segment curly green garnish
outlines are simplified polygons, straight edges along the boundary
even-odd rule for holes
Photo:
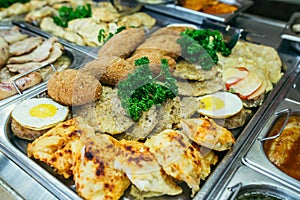
[[[141,58],[135,61],[136,69],[132,74],[129,74],[127,79],[122,81],[118,85],[118,94],[121,100],[122,106],[127,112],[130,117],[135,121],[138,121],[144,111],[148,111],[153,105],[158,105],[164,102],[168,99],[172,99],[178,95],[178,89],[176,85],[176,80],[172,76],[169,70],[168,60],[164,59],[161,60],[161,70],[159,75],[153,78],[149,65],[149,60],[146,56]]]
[[[68,22],[74,19],[81,18],[87,18],[92,16],[91,4],[87,4],[84,6],[77,6],[74,11],[72,7],[64,6],[60,7],[58,11],[59,15],[57,16],[53,16],[53,19],[56,24],[63,27],[68,27]]]
[[[180,33],[180,37],[176,42],[181,45],[182,51],[182,57],[190,62],[195,64],[199,64],[202,68],[202,69],[207,70],[211,69],[214,65],[218,63],[218,59],[217,52],[220,52],[223,56],[227,56],[231,54],[231,49],[228,48],[223,40],[221,33],[217,30],[213,31],[208,29],[196,30],[190,30],[188,29]]]

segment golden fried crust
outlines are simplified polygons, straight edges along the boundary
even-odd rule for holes
[[[156,51],[165,56],[168,56],[174,58],[172,59],[177,59],[181,54],[181,48],[179,44],[178,45],[177,40],[180,37],[172,34],[167,34],[165,35],[158,35],[149,37],[148,39],[139,46],[135,52],[143,52]]]
[[[155,51],[150,51],[148,52],[140,52],[135,54],[126,60],[132,65],[135,65],[135,60],[136,60],[142,57],[148,57],[149,61],[150,61],[150,65],[149,65],[151,70],[154,74],[158,74],[160,73],[161,65],[161,59],[165,59],[168,60],[169,70],[173,72],[176,66],[176,61],[172,58],[168,56],[165,56]]]
[[[143,29],[141,28],[129,28],[115,35],[104,44],[98,52],[98,56],[100,57],[105,56],[114,56],[122,58],[125,58],[129,56],[137,47],[139,45],[144,41],[145,37],[145,33]]]
[[[191,118],[189,119],[185,119],[181,120],[182,132],[199,145],[218,151],[222,151],[230,149],[233,144],[235,143],[235,139],[233,135],[230,131],[223,127],[217,124],[212,119],[206,118]]]
[[[83,71],[95,76],[100,82],[107,85],[114,86],[121,80],[127,77],[128,74],[133,71],[135,67],[125,60],[121,58],[113,56],[109,56],[105,57],[101,57],[90,62],[86,64],[82,70]]]
[[[64,105],[70,106],[74,106],[81,105],[94,101],[100,98],[102,93],[102,86],[98,80],[93,76],[79,71],[74,69],[67,69],[67,70],[55,73],[50,79],[48,83],[48,95],[56,101]]]
[[[24,127],[18,123],[15,119],[12,119],[11,126],[11,127],[13,134],[20,138],[27,140],[33,140],[39,137],[49,130],[50,129],[42,130],[34,130]]]
[[[57,173],[62,175],[66,178],[72,177],[72,168],[74,160],[73,154],[76,149],[80,143],[79,137],[83,130],[80,126],[80,122],[76,117],[67,121],[63,122],[59,124],[55,127],[50,130],[42,136],[32,142],[28,144],[27,153],[29,157],[34,157],[34,158],[44,162],[54,168]]]
[[[188,186],[193,190],[191,196],[194,196],[196,192],[200,190],[200,186],[199,188],[202,172],[202,158],[199,151],[191,144],[189,140],[185,135],[178,131],[166,129],[160,133],[146,140],[145,145],[150,148],[150,152],[152,152],[156,158],[159,163],[167,174],[178,180],[186,182]]]
[[[80,139],[85,146],[82,151],[77,151],[75,157],[75,162],[73,170],[74,180],[76,185],[76,189],[79,195],[86,199],[92,199],[115,200],[119,199],[124,193],[130,184],[130,182],[125,173],[113,167],[114,163],[119,148],[117,140],[110,136],[105,134],[100,134],[96,135],[87,132],[82,134]]]

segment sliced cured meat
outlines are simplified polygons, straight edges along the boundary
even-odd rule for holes
[[[35,85],[41,82],[42,80],[42,79],[41,75],[37,72],[33,72],[17,80],[16,79],[16,84],[21,91],[22,91]],[[17,93],[17,91],[12,82],[12,79],[4,82],[0,82],[0,100],[4,99],[13,95]]]
[[[1,36],[10,44],[11,44],[18,41],[22,40],[28,37],[28,35],[26,34],[24,34],[20,32],[20,28],[16,27],[14,27],[8,30],[0,30],[0,36]]]
[[[50,64],[56,61],[62,55],[63,51],[63,47],[60,43],[56,42],[55,42],[53,46],[53,48],[48,58],[42,62],[30,62],[22,64],[7,64],[6,66],[9,70],[11,72],[15,72],[24,73],[32,69],[36,68],[40,66],[43,66],[47,64]]]
[[[10,45],[9,50],[10,56],[17,56],[31,52],[33,50],[39,46],[43,41],[42,37],[30,37],[25,39],[14,43]]]
[[[48,58],[53,47],[53,43],[57,41],[58,41],[58,39],[53,37],[46,40],[39,46],[34,50],[28,54],[16,57],[11,57],[8,61],[8,63],[24,63],[33,61],[38,62],[42,61]]]

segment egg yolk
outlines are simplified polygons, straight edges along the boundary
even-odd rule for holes
[[[210,96],[206,97],[205,97],[200,100],[200,109],[209,110],[218,110],[222,108],[224,108],[225,104],[224,101],[219,98]]]
[[[34,117],[43,118],[52,117],[56,114],[57,110],[57,109],[54,105],[50,104],[40,104],[35,106],[30,109],[30,115]]]

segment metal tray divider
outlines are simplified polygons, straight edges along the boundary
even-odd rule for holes
[[[19,94],[20,96],[23,93],[19,88],[16,82],[19,79],[31,73],[39,70],[45,67],[50,65],[53,71],[56,72],[56,70],[55,66],[51,63],[46,63],[46,64],[39,66],[28,71],[13,78],[12,83],[16,90]]]

